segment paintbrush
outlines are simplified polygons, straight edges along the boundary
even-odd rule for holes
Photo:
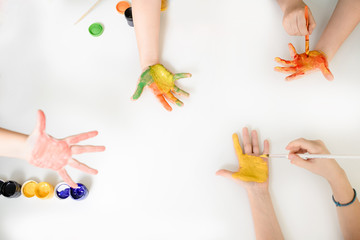
[[[304,159],[310,159],[319,158],[323,159],[327,158],[334,159],[334,158],[341,159],[360,159],[360,155],[343,155],[325,154],[296,154],[300,157]],[[273,158],[288,158],[288,154],[267,154],[268,157]]]
[[[309,53],[309,20],[308,7],[306,4],[305,9],[305,13],[306,25],[308,33],[305,37],[305,52],[308,57]]]
[[[78,20],[73,24],[76,25],[78,23],[90,13],[97,5],[97,4],[101,2],[103,0],[97,0],[97,2],[85,13],[78,19],[80,20]]]

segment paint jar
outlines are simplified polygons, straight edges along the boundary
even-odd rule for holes
[[[27,181],[22,185],[21,192],[25,197],[30,198],[34,197],[35,195],[35,189],[38,183],[37,182],[33,180],[28,180],[30,181]]]
[[[41,182],[37,184],[35,190],[35,194],[38,198],[43,199],[49,199],[53,197],[54,193],[54,187],[50,184],[46,182]]]
[[[89,192],[85,185],[81,184],[82,183],[78,183],[77,182],[78,186],[77,188],[70,188],[70,193],[71,197],[75,200],[83,200],[87,197]]]
[[[64,182],[57,184],[55,188],[55,196],[59,199],[63,200],[68,198],[70,195],[70,186]]]
[[[126,9],[124,13],[124,15],[126,19],[129,26],[134,27],[133,19],[132,14],[132,8],[130,7]]]
[[[12,198],[16,198],[20,196],[21,196],[21,185],[18,183],[14,181],[7,181],[3,183],[1,187],[1,194],[5,196],[5,197]]]
[[[0,196],[2,193],[1,192],[1,188],[4,183],[4,180],[0,179]]]

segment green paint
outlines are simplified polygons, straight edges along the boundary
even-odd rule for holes
[[[88,29],[90,34],[95,37],[97,37],[101,35],[102,35],[102,34],[104,30],[104,29],[101,23],[94,23],[88,27],[90,28]]]
[[[189,73],[176,73],[178,74],[174,74],[174,80],[178,80],[178,79],[191,77],[191,74]]]
[[[154,82],[153,81],[153,80],[150,73],[150,68],[147,69],[147,70],[143,72],[140,78],[140,81],[134,94],[132,98],[134,100],[138,99],[141,95],[145,86],[149,85]]]

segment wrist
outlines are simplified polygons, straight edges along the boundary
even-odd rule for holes
[[[149,59],[142,61],[141,62],[141,67],[143,73],[149,66],[152,66],[160,63],[159,59],[155,58],[156,59]]]
[[[252,196],[264,196],[269,195],[269,191],[267,187],[249,187],[251,188],[246,188],[247,193],[249,197]]]
[[[278,0],[278,3],[280,7],[284,14],[288,9],[291,9],[300,4],[304,4],[302,0]]]

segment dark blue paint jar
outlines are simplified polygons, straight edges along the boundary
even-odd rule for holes
[[[68,198],[70,195],[70,186],[64,182],[57,184],[56,188],[55,186],[55,191],[56,197],[62,200]]]
[[[21,196],[21,185],[18,183],[14,181],[7,181],[3,183],[1,187],[1,194],[5,197],[12,198],[16,198],[20,196]]]
[[[134,27],[133,19],[132,14],[132,8],[130,7],[126,9],[124,13],[124,15],[126,19],[129,26]]]
[[[87,197],[89,192],[85,185],[81,184],[82,183],[78,183],[77,182],[78,186],[77,188],[70,188],[70,193],[71,197],[75,200],[83,200]]]
[[[1,188],[4,183],[4,180],[0,179],[0,196],[2,193],[1,192]]]

